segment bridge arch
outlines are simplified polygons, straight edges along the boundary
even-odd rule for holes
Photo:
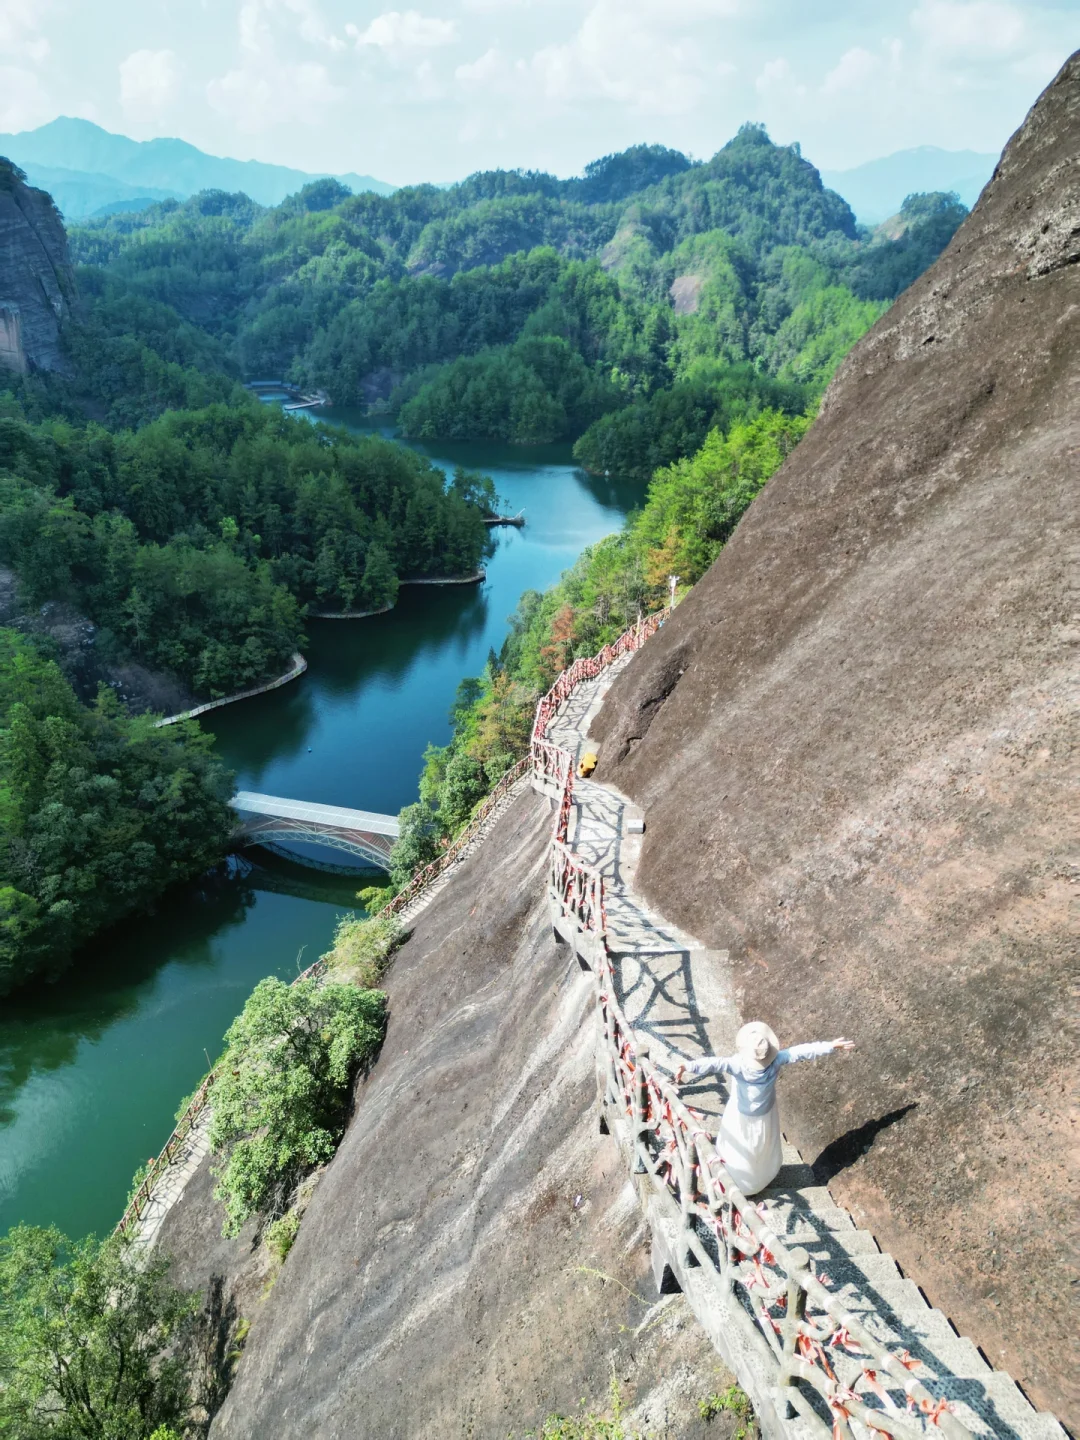
[[[237,793],[230,803],[239,820],[232,836],[237,844],[272,844],[274,849],[290,840],[317,844],[344,852],[382,870],[389,869],[390,854],[400,830],[398,817],[245,791]],[[303,856],[293,855],[295,859],[303,864]]]

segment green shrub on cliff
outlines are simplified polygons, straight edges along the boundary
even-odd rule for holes
[[[0,1435],[15,1440],[147,1440],[180,1434],[191,1409],[189,1347],[198,1300],[170,1284],[168,1259],[141,1257],[137,1265],[121,1240],[70,1242],[56,1230],[18,1226],[0,1240]]]
[[[214,1086],[209,1145],[218,1158],[216,1195],[225,1207],[224,1235],[235,1235],[252,1214],[279,1209],[306,1172],[330,1159],[344,1130],[352,1081],[359,1067],[376,1054],[385,1030],[386,1000],[382,992],[306,979],[290,985],[270,977],[258,985],[225,1036],[226,1047]]]
[[[402,925],[396,915],[386,915],[375,913],[365,919],[351,914],[340,921],[335,932],[333,947],[326,957],[336,980],[348,980],[362,989],[373,990],[379,984],[402,937]],[[392,897],[390,889],[383,894],[372,888],[359,894],[362,901],[365,894],[376,896],[384,903]]]

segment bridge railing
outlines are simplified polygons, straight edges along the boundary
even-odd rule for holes
[[[911,1374],[918,1362],[881,1344],[848,1308],[800,1247],[789,1248],[771,1229],[761,1209],[741,1192],[724,1166],[702,1115],[685,1104],[669,1075],[652,1060],[650,1046],[631,1026],[618,1000],[614,963],[608,947],[604,875],[576,856],[567,843],[574,788],[573,756],[547,739],[548,729],[578,684],[595,676],[622,654],[635,650],[663,623],[666,611],[632,627],[614,644],[563,672],[538,706],[531,749],[535,787],[550,795],[556,776],[564,783],[552,839],[549,874],[550,894],[572,933],[585,940],[594,968],[604,1099],[628,1134],[631,1173],[645,1177],[679,1207],[682,1245],[696,1264],[712,1271],[758,1325],[774,1369],[773,1382],[815,1429],[838,1440],[852,1440],[851,1419],[898,1440],[914,1440],[932,1427],[954,1440],[972,1440],[971,1432]],[[842,1384],[835,1371],[840,1353],[862,1371],[852,1385]],[[815,1391],[831,1419],[827,1424],[799,1387],[800,1383]]]

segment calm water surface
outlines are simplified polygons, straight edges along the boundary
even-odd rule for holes
[[[0,1233],[17,1222],[58,1225],[69,1234],[106,1231],[120,1215],[133,1171],[165,1142],[178,1103],[195,1087],[250,990],[264,975],[290,976],[326,949],[338,917],[352,907],[357,883],[257,852],[258,860],[232,861],[218,873],[160,903],[157,913],[117,928],[84,953],[62,983],[0,1002]],[[242,788],[391,813],[413,800],[424,746],[449,739],[448,711],[461,678],[481,672],[490,647],[499,648],[522,590],[547,586],[591,543],[615,529],[644,493],[638,484],[592,479],[572,465],[568,450],[461,445],[417,448],[448,469],[458,464],[491,472],[509,513],[526,510],[525,529],[495,528],[484,586],[405,588],[393,613],[356,622],[309,621],[308,673],[280,691],[212,713],[203,720]],[[329,417],[349,424],[347,411]]]

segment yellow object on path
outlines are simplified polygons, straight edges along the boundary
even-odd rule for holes
[[[580,778],[585,778],[591,775],[597,766],[598,758],[596,754],[591,752],[587,752],[580,759],[577,769],[577,773]]]

